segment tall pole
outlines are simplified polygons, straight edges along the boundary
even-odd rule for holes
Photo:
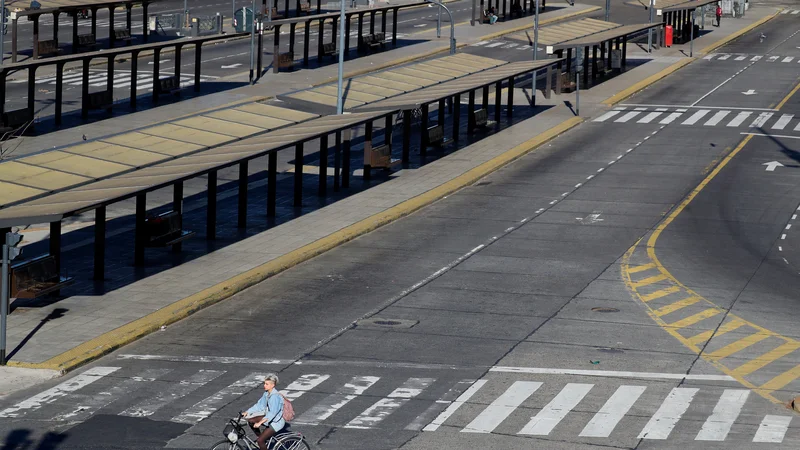
[[[8,246],[5,244],[6,238],[5,233],[2,237],[3,244],[2,247],[2,266],[1,264],[2,276],[0,282],[0,313],[0,365],[6,365],[6,345],[7,323],[7,314],[9,303],[9,285],[8,275],[9,255]]]
[[[184,0],[184,6],[183,10],[184,14],[184,27],[188,27],[189,23],[189,12],[188,7],[187,0]],[[113,17],[111,20],[113,21]]]
[[[605,20],[606,22],[610,21],[610,12],[611,0],[606,0]]]
[[[580,117],[580,88],[581,70],[576,70],[576,115]],[[583,58],[581,53],[583,49],[579,46],[576,50],[576,60],[577,68],[585,70],[585,68],[582,68],[582,62]]]
[[[535,4],[534,34],[533,56],[533,60],[536,61],[538,57],[538,42],[539,12],[539,0],[534,0]],[[534,71],[532,76],[532,80],[531,97],[532,105],[535,106],[536,90],[536,84],[538,75],[538,71]]]
[[[441,11],[442,13],[441,7],[438,8],[437,23],[437,38],[440,38],[441,36]]]
[[[339,41],[339,52],[338,71],[337,94],[337,114],[343,114],[343,68],[344,60],[345,38],[345,24],[346,20],[345,11],[345,0],[340,0]],[[318,38],[322,39],[321,34]]]
[[[456,53],[455,25],[452,14],[448,7],[447,7],[439,0],[428,0],[432,3],[439,6],[440,10],[444,9],[447,14],[448,14],[450,22],[450,54],[452,55]]]
[[[250,85],[255,83],[255,49],[255,31],[256,25],[255,16],[256,0],[253,0],[252,11],[252,18],[250,21],[251,25],[250,48]],[[245,24],[249,21],[246,16],[246,8],[243,7],[243,20]]]
[[[0,66],[4,65],[3,64],[4,56],[4,44],[6,29],[6,15],[5,0],[0,0],[0,12],[2,15],[2,27],[0,30]]]
[[[690,32],[690,57],[693,57],[693,51],[694,33],[695,19],[695,15],[696,9],[693,9],[691,14],[692,20]]]
[[[652,25],[654,18],[654,0],[650,0],[649,13],[649,23]],[[653,29],[649,27],[648,32],[648,53],[652,53],[652,37]]]

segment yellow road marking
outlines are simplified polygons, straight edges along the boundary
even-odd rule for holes
[[[755,333],[756,334],[749,335],[719,349],[713,352],[707,353],[707,357],[715,359],[721,359],[727,357],[770,337],[770,335]]]
[[[702,297],[692,296],[675,302],[665,306],[659,309],[654,311],[654,314],[659,317],[666,315],[679,310],[685,307],[690,306],[702,301]]]
[[[777,376],[766,383],[760,386],[760,390],[774,391],[782,388],[793,381],[800,376],[800,365],[796,365],[795,367]]]
[[[667,280],[667,276],[660,274],[655,276],[649,277],[636,282],[632,282],[632,285],[637,288],[662,281]]]
[[[745,363],[733,370],[733,373],[743,377],[758,370],[772,362],[792,353],[800,347],[800,342],[794,341],[790,341],[764,354],[757,358]]]
[[[647,302],[666,296],[681,290],[680,286],[673,286],[668,288],[662,289],[649,294],[643,295],[640,297],[642,301]]]
[[[747,324],[743,321],[735,319],[721,326],[716,330],[709,330],[698,334],[687,339],[692,345],[698,345],[708,341],[713,336],[720,336],[729,332],[737,329]]]
[[[630,267],[627,272],[631,274],[648,270],[656,267],[654,263],[650,263],[646,264],[634,267]]]
[[[708,329],[694,336],[687,338],[678,333],[678,329],[717,315],[724,311],[709,300],[699,295],[676,279],[662,264],[655,253],[656,242],[663,231],[751,140],[752,135],[747,135],[738,146],[719,162],[705,178],[653,231],[642,248],[660,273],[676,286],[647,294],[638,293],[638,286],[631,278],[630,266],[629,262],[643,240],[638,241],[625,253],[621,267],[622,278],[631,293],[647,305],[648,301],[682,290],[690,295],[700,297],[710,308],[688,318],[669,324],[659,317],[654,309],[648,306],[648,313],[659,326],[720,371],[734,378],[743,386],[753,390],[759,395],[777,404],[785,403],[773,395],[774,391],[781,389],[800,377],[800,364],[777,376],[760,386],[755,385],[744,377],[800,348],[800,341],[779,335],[756,324],[747,321],[733,314],[728,314],[729,322],[717,328]],[[724,365],[720,360],[725,353],[732,354],[752,344],[747,344],[751,340],[762,340],[771,335],[785,341],[786,343],[733,369]],[[705,353],[698,347],[713,338],[740,328],[746,325],[754,330],[753,334],[714,353]],[[778,110],[785,105],[790,98],[800,90],[799,83],[792,90],[779,104]]]
[[[682,328],[693,325],[700,322],[704,320],[715,316],[721,313],[722,311],[716,308],[710,308],[701,312],[680,320],[667,325],[673,328]]]

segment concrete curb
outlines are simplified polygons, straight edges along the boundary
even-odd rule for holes
[[[601,10],[601,7],[594,6],[580,11],[577,11],[560,16],[551,18],[544,20],[540,20],[539,25],[541,26],[552,23],[572,18],[578,16],[595,12]],[[480,41],[493,39],[505,35],[524,30],[529,28],[533,28],[533,24],[529,23],[528,24],[516,27],[508,30],[504,30],[482,36]]]
[[[572,117],[523,143],[453,179],[431,190],[304,246],[296,250],[181,300],[139,319],[82,344],[42,363],[9,362],[9,366],[66,371],[74,369],[149,334],[189,316],[194,313],[230,297],[266,279],[349,241],[408,215],[475,182],[521,157],[583,122],[580,117]]]
[[[633,85],[601,102],[607,106],[612,106],[626,99],[636,93],[642,90],[692,62],[697,59],[688,57],[676,63],[675,63],[663,70]]]
[[[710,45],[699,51],[699,53],[705,54],[716,49],[717,48],[741,36],[755,28],[765,23],[779,15],[780,11],[781,10],[777,10],[771,15],[763,18],[720,40]]]

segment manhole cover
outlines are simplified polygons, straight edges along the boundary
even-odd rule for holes
[[[400,319],[376,318],[371,318],[358,321],[357,323],[357,327],[377,328],[384,328],[382,329],[390,328],[394,329],[407,328],[411,328],[420,322],[416,320]]]
[[[595,312],[610,313],[615,313],[620,311],[620,310],[616,308],[606,307],[594,307],[590,309]]]

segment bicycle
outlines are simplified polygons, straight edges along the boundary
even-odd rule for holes
[[[227,438],[211,446],[211,450],[258,450],[258,446],[255,441],[248,436],[246,432],[247,422],[243,419],[240,413],[237,417],[230,419],[223,430],[223,435]],[[310,445],[306,441],[303,435],[290,429],[290,424],[287,422],[283,429],[269,439],[267,443],[267,448],[274,450],[311,450]]]

